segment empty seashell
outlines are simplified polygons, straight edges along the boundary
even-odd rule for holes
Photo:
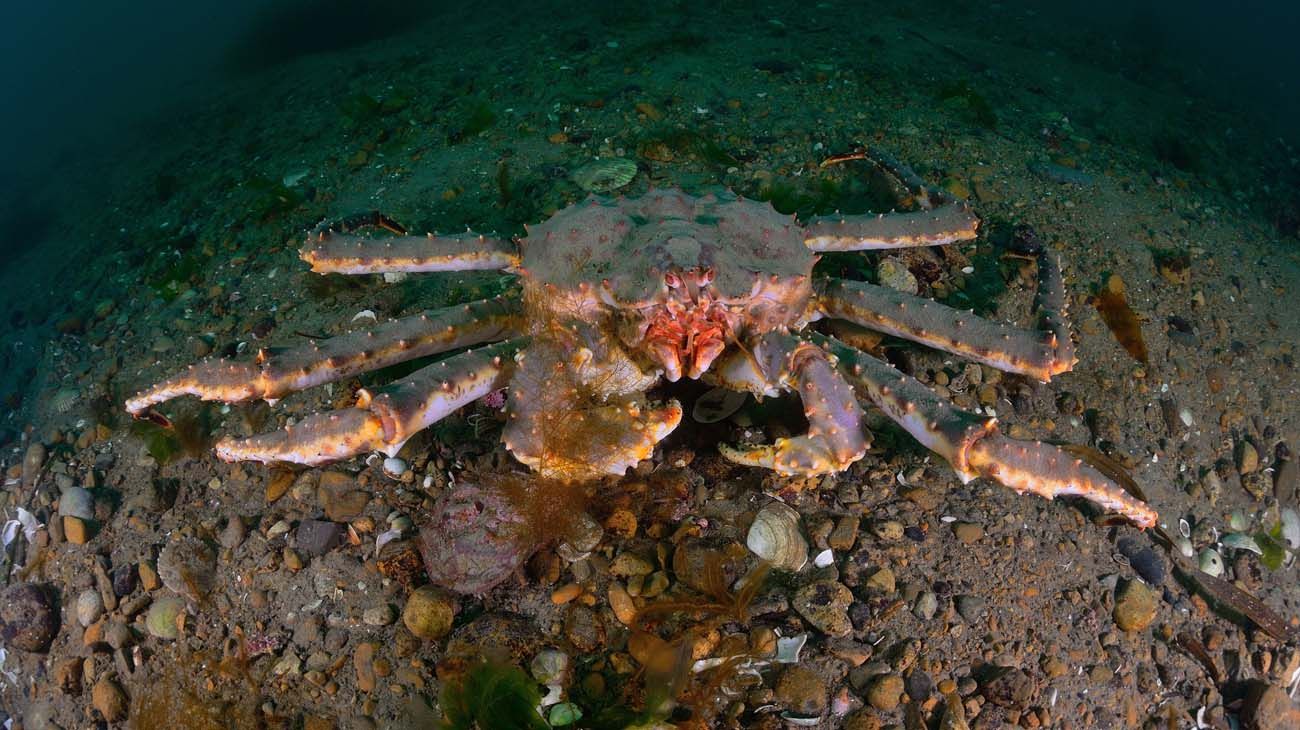
[[[1293,508],[1288,507],[1281,510],[1280,518],[1282,538],[1287,547],[1292,550],[1296,550],[1300,549],[1300,514]]]
[[[1201,571],[1212,576],[1217,577],[1222,576],[1224,569],[1223,559],[1220,554],[1212,548],[1206,548],[1201,551],[1198,558],[1198,561]]]
[[[383,460],[382,469],[384,474],[393,479],[400,479],[407,469],[407,465],[405,461],[396,457],[390,457]]]
[[[1239,533],[1231,533],[1224,536],[1220,543],[1225,547],[1236,549],[1244,549],[1262,555],[1263,550],[1252,536]]]
[[[377,315],[371,310],[367,309],[359,312],[354,315],[351,320],[353,322],[360,320],[368,319],[373,322],[377,322]]]
[[[834,563],[834,555],[832,549],[826,549],[817,554],[814,559],[814,565],[819,568],[824,568]]]
[[[779,502],[770,502],[758,512],[749,530],[746,540],[747,547],[757,556],[773,564],[775,568],[793,571],[798,571],[807,563],[808,545],[800,530],[798,513],[786,504]]]
[[[1182,536],[1181,535],[1173,539],[1174,545],[1183,556],[1189,558],[1193,557],[1195,553],[1194,547],[1188,537]]]
[[[719,422],[734,414],[744,405],[748,398],[748,394],[716,386],[697,399],[692,410],[692,417],[696,422],[705,424]]]
[[[1240,532],[1246,530],[1248,526],[1248,521],[1242,510],[1234,510],[1229,516],[1229,529]]]
[[[571,174],[572,180],[587,192],[602,193],[612,192],[630,183],[637,174],[637,166],[634,161],[622,158],[607,158],[594,160],[580,167]]]
[[[1190,538],[1191,534],[1191,528],[1189,523],[1185,518],[1180,518],[1178,523],[1180,535],[1185,538]]]

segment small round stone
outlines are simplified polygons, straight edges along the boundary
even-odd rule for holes
[[[389,604],[385,603],[380,605],[368,608],[363,613],[363,621],[366,625],[375,626],[386,626],[392,623],[396,617],[394,608]]]
[[[60,497],[59,504],[59,515],[67,517],[75,517],[86,521],[94,519],[94,498],[89,490],[74,486],[64,490]]]
[[[402,616],[404,625],[416,636],[425,640],[437,640],[443,638],[450,632],[457,607],[454,596],[449,592],[435,586],[426,585],[412,592],[408,598]]]
[[[867,701],[872,707],[884,711],[891,711],[898,706],[904,689],[904,680],[896,674],[886,674],[878,677],[867,690]]]
[[[125,718],[127,712],[128,702],[125,692],[109,676],[105,675],[95,685],[92,691],[92,705],[107,722],[116,722]]]
[[[1148,627],[1154,619],[1158,605],[1159,595],[1146,584],[1136,580],[1130,580],[1120,588],[1116,595],[1116,600],[1113,615],[1116,625],[1122,630],[1128,632],[1140,631]]]
[[[828,701],[828,692],[827,685],[818,674],[809,668],[798,665],[793,665],[784,671],[778,679],[775,689],[776,701],[790,711],[799,715],[816,717],[821,715],[826,709]]]
[[[76,612],[78,621],[82,627],[88,627],[93,623],[103,614],[104,606],[102,598],[96,589],[86,589],[79,594],[76,604]]]

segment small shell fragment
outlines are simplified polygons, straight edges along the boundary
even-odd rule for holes
[[[1280,520],[1282,537],[1287,547],[1292,550],[1296,550],[1300,549],[1300,516],[1294,508],[1287,507],[1281,510]]]
[[[377,316],[373,310],[366,309],[358,312],[352,317],[351,321],[354,322],[367,319],[373,322],[377,322]]]
[[[814,565],[818,568],[824,568],[834,563],[834,555],[832,549],[826,549],[817,554],[814,559]]]
[[[799,661],[800,653],[808,638],[808,634],[804,633],[789,637],[778,637],[775,663],[797,664]]]
[[[786,504],[774,501],[767,504],[756,515],[746,538],[746,545],[757,556],[773,564],[775,568],[798,572],[808,561],[808,545],[800,530],[798,513]]]

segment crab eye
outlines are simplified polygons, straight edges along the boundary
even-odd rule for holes
[[[669,272],[664,275],[664,281],[667,286],[674,289],[680,288],[682,284],[680,277],[675,272]]]
[[[706,268],[700,273],[698,280],[700,286],[707,286],[713,282],[715,277],[715,270],[712,268]]]

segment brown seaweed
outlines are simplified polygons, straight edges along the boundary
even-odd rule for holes
[[[1111,274],[1107,280],[1105,286],[1092,297],[1091,301],[1116,339],[1132,357],[1140,363],[1147,364],[1149,360],[1147,349],[1141,330],[1139,319],[1126,300],[1124,282],[1118,274]]]

